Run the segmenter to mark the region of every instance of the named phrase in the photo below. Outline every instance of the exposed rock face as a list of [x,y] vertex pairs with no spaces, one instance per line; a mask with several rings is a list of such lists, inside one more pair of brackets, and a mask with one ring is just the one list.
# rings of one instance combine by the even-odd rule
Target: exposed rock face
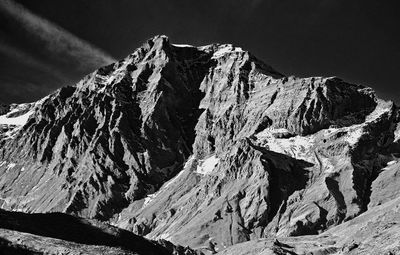
[[375,255],[382,254],[400,254],[400,216],[399,199],[397,198],[379,206],[373,207],[365,213],[347,222],[333,228],[319,235],[291,237],[287,237],[275,239],[265,239],[249,241],[234,245],[217,254],[231,255],[230,254],[240,255],[277,254],[349,254],[353,255],[360,254],[371,254]]
[[380,170],[382,171],[376,179],[372,183],[371,188],[370,203],[368,204],[368,208],[372,208],[379,205],[383,204],[399,197],[400,193],[399,186],[400,185],[399,174],[398,172],[400,168],[399,162],[394,161],[390,161],[386,167]]
[[[211,253],[223,250],[232,245],[261,238],[297,236],[321,233],[399,196],[396,187],[400,141],[399,109],[395,104],[377,98],[371,89],[347,83],[337,78],[308,78],[286,77],[263,63],[246,51],[228,44],[198,47],[170,44],[167,37],[159,36],[150,40],[125,59],[90,74],[75,86],[66,87],[30,106],[26,113],[29,117],[24,125],[18,125],[0,139],[0,192],[2,208],[30,212],[62,212],[106,221],[152,239],[163,239]],[[4,122],[13,118],[5,113]]]
[[[199,113],[197,108],[202,95],[198,88],[209,65],[209,54],[195,49],[173,49],[166,37],[157,37],[144,45],[124,60],[90,74],[74,87],[65,87],[45,99],[15,138],[2,140],[2,164],[1,172],[3,176],[0,186],[4,198],[2,208],[19,209],[32,212],[61,211],[105,220],[131,202],[142,197],[156,189],[180,169],[185,160],[191,153],[191,148],[194,138],[193,129]],[[22,187],[19,189],[9,190],[10,185]]]
[[[235,143],[227,141],[230,145],[201,160],[192,158],[179,176],[169,182],[144,205],[133,203],[129,212],[124,212],[120,218],[119,225],[154,238],[166,238],[173,242],[189,244],[193,247],[205,247],[211,240],[219,251],[233,244],[262,237],[316,234],[355,216],[365,211],[369,202],[371,183],[381,170],[393,157],[390,145],[393,141],[393,131],[397,120],[395,106],[380,101],[374,111],[367,116],[365,122],[347,127],[338,127],[325,129],[308,136],[281,137],[286,131],[268,128],[248,139],[242,139]],[[201,169],[214,157],[219,159],[218,164],[208,172]]]

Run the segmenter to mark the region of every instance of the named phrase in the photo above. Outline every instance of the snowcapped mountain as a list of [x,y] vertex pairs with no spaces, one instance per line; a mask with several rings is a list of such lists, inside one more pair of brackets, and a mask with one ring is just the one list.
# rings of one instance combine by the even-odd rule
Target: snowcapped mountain
[[[342,237],[335,237],[336,233],[346,233],[359,241],[352,251],[356,255],[370,244],[369,238],[357,239],[357,233],[377,214],[388,215],[389,208],[397,214],[400,210],[390,204],[398,198],[397,184],[400,131],[398,107],[391,102],[379,99],[371,88],[347,83],[338,78],[313,77],[309,78],[287,77],[265,64],[247,51],[230,44],[214,44],[200,47],[170,43],[166,36],[155,36],[123,60],[95,71],[73,86],[65,87],[35,103],[1,107],[0,121],[0,207],[6,210],[34,213],[61,212],[85,218],[100,220],[154,240],[164,239],[178,245],[189,246],[200,253],[243,254],[262,254],[262,246],[272,254],[302,254],[310,251],[337,252],[348,248],[352,241]],[[376,248],[391,253],[393,248],[382,245],[383,239],[376,238]],[[390,224],[385,219],[373,218],[377,223]],[[395,232],[396,223],[387,227],[387,231]],[[333,243],[327,246],[324,234]],[[290,244],[285,247],[276,238]],[[365,235],[372,235],[370,231],[362,230]],[[398,223],[400,217],[389,219]]]

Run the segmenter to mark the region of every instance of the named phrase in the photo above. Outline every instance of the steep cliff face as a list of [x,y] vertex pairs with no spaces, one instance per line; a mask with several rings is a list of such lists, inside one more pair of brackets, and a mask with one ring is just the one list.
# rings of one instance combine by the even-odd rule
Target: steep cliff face
[[282,236],[315,234],[364,212],[369,201],[371,183],[381,170],[392,158],[390,147],[398,120],[396,106],[376,99],[372,89],[348,84],[336,78],[286,78],[267,67],[260,68],[260,64],[247,53],[233,48],[212,54],[218,64],[204,79],[200,88],[205,94],[199,106],[204,110],[196,126],[196,135],[193,154],[180,174],[154,194],[141,201],[135,202],[122,212],[114,222],[119,225],[151,238],[166,238],[174,242],[189,244],[193,247],[206,247],[210,245],[220,250],[230,245],[252,239],[269,236]]
[[[202,93],[197,89],[211,63],[208,57],[209,53],[193,49],[173,48],[166,37],[157,37],[147,43],[125,59],[112,65],[104,67],[86,77],[75,86],[63,88],[43,100],[26,123],[12,139],[2,139],[1,144],[2,177],[0,185],[3,208],[35,212],[62,211],[88,217],[105,219],[133,201],[156,189],[178,171],[186,158],[191,154],[191,147],[194,137],[193,129],[199,114],[198,106]],[[21,187],[9,190],[10,186]]]
[[[190,245],[197,248],[212,247],[217,251],[243,241],[273,236],[293,236],[311,234],[316,234],[356,216],[365,211],[370,199],[372,182],[385,166],[396,157],[392,148],[394,142],[393,137],[398,120],[396,107],[392,104],[374,99],[369,90],[361,89],[359,93],[366,98],[365,108],[352,107],[358,112],[345,114],[341,119],[334,120],[331,127],[306,136],[297,134],[282,126],[274,127],[273,122],[260,131],[255,124],[249,125],[249,131],[245,131],[247,120],[253,121],[251,114],[244,114],[237,118],[234,127],[241,125],[243,128],[220,134],[230,128],[218,115],[217,121],[209,120],[210,125],[203,129],[206,117],[213,116],[205,111],[201,117],[197,126],[197,137],[194,145],[195,153],[190,159],[180,174],[143,202],[135,202],[119,216],[116,224],[152,238],[165,238],[173,242]],[[225,128],[219,128],[220,123],[225,123]],[[262,112],[269,112],[265,107]],[[225,119],[235,119],[229,116]],[[296,97],[292,95],[285,98]],[[284,115],[286,110],[282,108]]]
[[4,123],[18,116],[26,116],[26,121],[0,134],[0,204],[2,208],[30,212],[63,212],[106,221],[152,239],[163,239],[209,252],[217,252],[235,244],[265,237],[281,237],[317,234],[349,220],[374,207],[398,197],[395,187],[400,136],[399,111],[396,105],[377,98],[371,89],[347,83],[337,78],[308,78],[286,77],[260,61],[247,51],[229,44],[217,44],[199,47],[170,44],[168,38],[159,36],[150,40],[125,59],[90,74],[75,86],[65,87],[13,116],[11,108],[6,108],[0,118]]

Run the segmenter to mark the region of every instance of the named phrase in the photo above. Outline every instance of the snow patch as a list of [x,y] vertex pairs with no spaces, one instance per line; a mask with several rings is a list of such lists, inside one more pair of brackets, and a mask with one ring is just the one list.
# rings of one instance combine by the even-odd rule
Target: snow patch
[[6,161],[2,161],[0,164],[0,167],[6,164],[7,162]]
[[9,117],[8,118],[9,114],[14,113],[11,111],[10,113],[3,115],[0,116],[0,124],[7,125],[11,125],[22,126],[26,124],[29,118],[29,117],[35,112],[31,110],[31,111],[17,117]]
[[290,134],[289,130],[285,128],[267,128],[256,134],[257,137],[262,138],[273,138],[275,137],[274,134]]
[[147,206],[153,199],[157,196],[158,192],[157,193],[151,194],[146,197],[144,201],[143,207]]
[[11,163],[7,165],[7,170],[9,170],[15,167],[17,165],[15,163]]
[[361,124],[355,125],[349,127],[333,128],[326,129],[322,132],[325,132],[325,135],[329,135],[333,133],[340,132],[344,132],[343,139],[348,142],[351,146],[356,144],[360,139],[363,134],[364,134],[364,130],[363,129],[365,125],[365,123]]
[[[0,116],[0,125],[7,125],[16,126],[20,127],[26,124],[30,116],[34,113],[34,109],[38,106],[42,104],[48,97],[46,97],[34,103],[14,104],[10,105],[11,109],[8,113]],[[27,112],[21,115],[17,116],[12,116],[23,111],[27,111]],[[7,136],[11,136],[12,132],[8,131],[5,135]],[[14,129],[10,131],[14,131],[16,129]]]
[[212,58],[214,59],[226,55],[226,54],[235,52],[235,53],[239,52],[243,52],[242,48],[238,47],[234,47],[233,45],[223,45],[215,52],[214,53]]
[[389,162],[388,161],[387,166],[390,166],[398,162],[395,160],[394,160]]
[[362,128],[360,128],[353,130],[349,130],[347,135],[346,140],[350,145],[354,145],[358,142],[360,138],[363,134],[364,133]]
[[284,154],[295,158],[304,159],[308,159],[310,155],[307,155],[311,150],[314,144],[314,139],[310,136],[296,136],[288,138],[276,138],[273,134],[282,133],[289,133],[288,129],[280,128],[274,129],[268,128],[255,135],[262,146],[266,146],[271,151]]
[[173,46],[178,47],[195,47],[193,45],[183,44],[172,44]]
[[196,173],[204,175],[210,174],[215,168],[219,162],[219,159],[214,155],[204,160],[201,160],[198,165],[196,171]]

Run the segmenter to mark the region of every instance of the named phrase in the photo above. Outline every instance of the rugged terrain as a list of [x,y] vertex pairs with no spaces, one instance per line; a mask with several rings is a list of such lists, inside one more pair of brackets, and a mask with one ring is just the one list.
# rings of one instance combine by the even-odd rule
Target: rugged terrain
[[0,254],[98,254],[122,254],[165,255],[196,254],[192,249],[176,246],[167,241],[150,241],[125,230],[123,230],[95,220],[88,220],[60,213],[36,214],[29,214],[18,212],[9,212],[0,210]]
[[[318,254],[331,254],[351,251],[355,254],[366,254],[373,246],[375,252],[397,253],[398,240],[386,243],[384,236],[396,236],[399,220],[396,202],[399,195],[398,184],[400,125],[399,109],[394,103],[377,98],[372,88],[347,83],[336,77],[321,77],[301,78],[283,75],[241,48],[228,44],[216,44],[199,47],[171,44],[166,36],[158,36],[149,40],[125,59],[91,73],[76,85],[65,87],[35,103],[0,107],[0,207],[6,210],[34,213],[60,212],[108,223],[154,240],[164,239],[178,245],[187,246],[205,253],[240,254],[301,254],[314,251]],[[10,231],[3,230],[2,238],[12,242]]]

